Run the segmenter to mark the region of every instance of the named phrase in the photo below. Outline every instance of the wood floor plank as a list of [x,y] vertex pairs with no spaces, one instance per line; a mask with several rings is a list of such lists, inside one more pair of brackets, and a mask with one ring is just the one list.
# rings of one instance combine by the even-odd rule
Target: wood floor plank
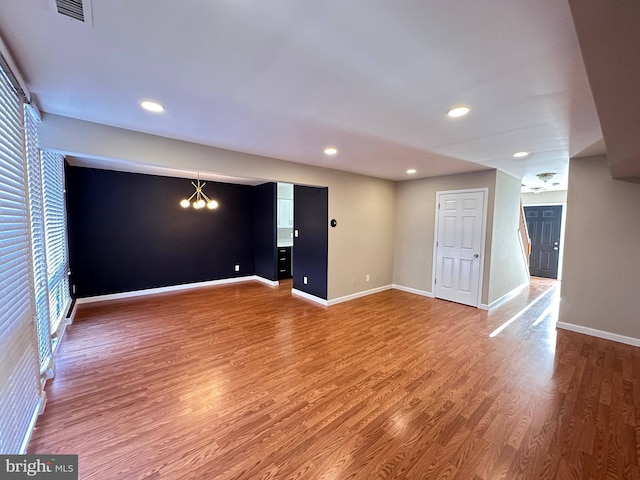
[[[29,453],[79,453],[80,479],[210,480],[353,479],[581,479],[638,478],[640,455],[640,349],[554,328],[559,290],[557,282],[533,278],[530,287],[491,313],[462,305],[390,290],[326,308],[290,295],[291,281],[274,288],[253,282],[81,306],[58,352],[56,378],[47,385],[48,407],[37,423]],[[537,299],[537,303],[512,321],[513,317]]]

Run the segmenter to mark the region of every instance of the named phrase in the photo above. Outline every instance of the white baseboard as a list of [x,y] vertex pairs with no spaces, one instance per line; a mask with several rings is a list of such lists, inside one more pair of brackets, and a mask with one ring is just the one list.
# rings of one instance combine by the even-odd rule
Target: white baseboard
[[379,287],[364,291],[359,292],[345,296],[336,298],[328,301],[329,306],[341,303],[355,299],[388,290],[392,288],[392,285],[387,285],[385,286]]
[[292,288],[291,292],[293,295],[301,297],[319,304],[324,306],[328,306],[328,304],[327,300],[321,298],[293,288]]
[[73,324],[74,319],[77,312],[78,304],[77,299],[74,303],[74,306],[68,318],[67,316],[66,322],[68,325]]
[[434,294],[431,292],[421,290],[395,284],[391,284],[391,288],[406,292],[415,294],[431,298],[434,298]]
[[253,276],[254,278],[253,279],[257,281],[265,284],[274,287],[279,285],[279,281],[273,281],[260,276],[255,275]]
[[511,299],[523,290],[529,286],[530,283],[528,279],[527,281],[516,287],[510,291],[500,297],[489,304],[480,304],[478,308],[485,310],[491,311],[497,308]]
[[161,293],[180,291],[226,284],[237,283],[255,280],[262,281],[268,281],[255,275],[239,277],[209,281],[185,284],[163,287],[138,290],[113,294],[102,295],[91,297],[78,298],[75,304],[85,304],[104,301],[122,299],[156,294]]
[[65,334],[68,324],[64,318],[60,322],[59,326],[56,330],[55,335],[52,336],[52,353],[55,358],[57,351],[60,346]]
[[558,321],[555,326],[558,328],[609,340],[613,341],[638,347],[640,347],[640,339],[604,331],[588,327]]

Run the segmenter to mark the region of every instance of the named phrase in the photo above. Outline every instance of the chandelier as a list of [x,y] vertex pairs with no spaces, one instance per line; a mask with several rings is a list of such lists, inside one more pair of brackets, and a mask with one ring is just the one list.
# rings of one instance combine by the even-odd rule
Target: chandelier
[[536,175],[538,179],[546,183],[553,178],[556,174],[554,173],[548,172],[544,172],[546,173],[540,173]]
[[209,209],[214,209],[218,208],[218,202],[209,198],[202,190],[206,183],[200,181],[198,172],[197,183],[191,182],[195,189],[195,191],[188,199],[186,198],[180,201],[180,206],[186,209],[192,206],[196,209],[201,209],[205,207],[205,206]]

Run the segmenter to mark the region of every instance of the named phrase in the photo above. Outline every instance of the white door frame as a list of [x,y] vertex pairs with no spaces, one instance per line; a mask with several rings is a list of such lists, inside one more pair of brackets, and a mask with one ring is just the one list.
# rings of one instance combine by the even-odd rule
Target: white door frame
[[482,262],[480,262],[479,277],[479,285],[476,304],[476,309],[482,304],[483,280],[484,268],[486,252],[485,250],[486,240],[487,212],[489,187],[480,187],[478,188],[442,191],[437,191],[436,195],[434,227],[433,253],[432,268],[432,291],[435,299],[436,297],[436,285],[437,253],[438,247],[436,246],[438,241],[439,217],[439,208],[441,195],[450,194],[473,193],[481,192],[484,193],[482,226],[481,231],[481,248]]

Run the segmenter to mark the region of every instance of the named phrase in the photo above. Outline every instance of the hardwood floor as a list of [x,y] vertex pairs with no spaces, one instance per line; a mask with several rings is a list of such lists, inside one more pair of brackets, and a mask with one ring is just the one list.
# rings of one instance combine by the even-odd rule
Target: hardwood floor
[[554,330],[560,287],[553,281],[532,278],[531,288],[490,314],[477,309],[391,290],[327,308],[290,296],[290,281],[275,289],[254,282],[121,301],[81,306],[57,354],[57,377],[47,385],[48,405],[37,425],[28,453],[79,453],[80,479],[462,479],[639,479],[640,349],[570,332]]

